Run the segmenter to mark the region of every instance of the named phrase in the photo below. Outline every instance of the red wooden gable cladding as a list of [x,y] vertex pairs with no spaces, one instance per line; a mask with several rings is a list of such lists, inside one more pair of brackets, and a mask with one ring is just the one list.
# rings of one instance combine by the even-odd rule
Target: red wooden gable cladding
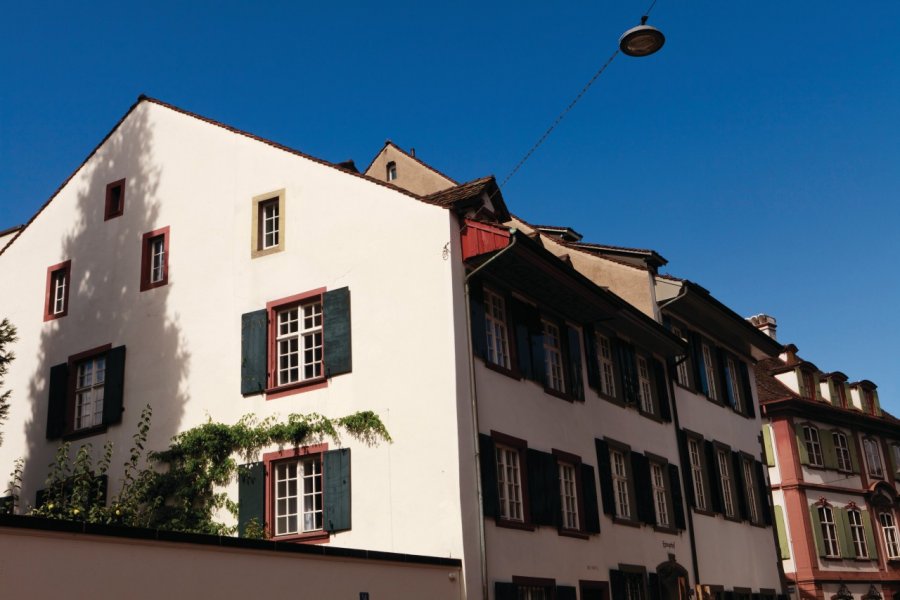
[[490,253],[505,247],[509,244],[511,234],[505,227],[498,227],[472,220],[467,219],[461,233],[463,261],[482,254]]

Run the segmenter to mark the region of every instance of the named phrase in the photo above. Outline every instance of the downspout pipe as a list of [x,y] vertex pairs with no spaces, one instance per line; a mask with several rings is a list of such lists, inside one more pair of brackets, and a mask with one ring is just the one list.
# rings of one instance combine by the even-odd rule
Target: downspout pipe
[[482,480],[480,468],[480,450],[478,437],[479,431],[477,395],[477,389],[475,375],[475,359],[473,349],[471,322],[470,279],[513,248],[517,241],[517,228],[509,228],[511,243],[470,273],[465,276],[464,285],[467,348],[469,361],[469,389],[471,404],[473,443],[475,461],[476,489],[478,512],[478,523],[480,562],[482,585],[482,596],[485,600],[489,599],[489,590],[485,535]]

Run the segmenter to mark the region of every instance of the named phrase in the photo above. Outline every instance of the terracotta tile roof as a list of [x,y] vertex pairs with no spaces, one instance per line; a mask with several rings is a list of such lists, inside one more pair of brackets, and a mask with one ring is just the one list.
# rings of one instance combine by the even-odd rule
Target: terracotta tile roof
[[447,208],[453,207],[468,200],[476,199],[480,199],[483,193],[492,193],[493,189],[497,188],[496,180],[492,174],[472,181],[457,185],[457,186],[422,197],[423,201]]
[[795,399],[800,399],[799,395],[795,393],[772,375],[772,372],[778,370],[787,365],[780,358],[774,357],[761,360],[757,362],[755,370],[760,405],[769,402],[788,398]]

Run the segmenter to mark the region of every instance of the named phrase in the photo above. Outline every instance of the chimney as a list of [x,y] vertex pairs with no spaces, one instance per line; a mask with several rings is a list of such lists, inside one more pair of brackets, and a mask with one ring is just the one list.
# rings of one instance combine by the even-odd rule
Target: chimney
[[748,319],[751,323],[761,331],[773,339],[776,339],[776,329],[777,325],[776,320],[774,317],[764,314],[758,314]]
[[414,157],[416,156],[416,152],[414,147],[411,147],[410,150],[410,154],[413,158]]

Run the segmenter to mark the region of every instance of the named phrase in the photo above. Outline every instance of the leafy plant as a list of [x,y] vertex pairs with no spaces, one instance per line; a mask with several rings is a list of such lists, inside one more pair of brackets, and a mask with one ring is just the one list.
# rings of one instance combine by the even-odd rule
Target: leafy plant
[[[0,424],[8,418],[10,391],[2,392],[2,387],[4,378],[8,371],[9,364],[13,361],[15,357],[13,352],[8,347],[17,340],[17,330],[5,317],[0,323]],[[0,430],[0,445],[2,445],[3,437]]]

